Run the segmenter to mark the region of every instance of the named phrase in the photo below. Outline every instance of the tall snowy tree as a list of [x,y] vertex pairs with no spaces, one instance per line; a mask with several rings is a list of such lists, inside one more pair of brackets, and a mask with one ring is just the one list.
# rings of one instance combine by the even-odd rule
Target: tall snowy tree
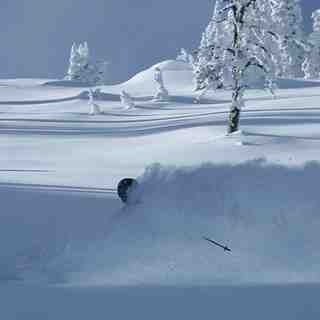
[[195,52],[193,64],[193,70],[195,78],[195,90],[202,90],[200,96],[202,96],[207,90],[221,88],[222,86],[222,80],[223,68],[225,64],[225,53],[222,47],[230,36],[228,36],[229,26],[225,21],[219,21],[218,17],[219,15],[219,11],[223,6],[223,0],[216,0],[213,15],[204,33],[203,32],[199,49]]
[[275,20],[275,24],[278,34],[281,35],[279,42],[281,49],[281,63],[279,64],[280,76],[287,77],[294,78],[303,76],[302,65],[304,60],[305,50],[306,46],[302,29],[303,18],[300,4],[300,0],[272,0]]
[[320,78],[320,8],[312,13],[313,23],[313,31],[310,35],[308,39],[308,48],[305,59],[303,64],[303,68],[304,74],[306,79],[313,79]]
[[246,89],[250,87],[251,77],[252,73],[263,73],[265,84],[271,89],[272,83],[275,73],[273,54],[266,44],[273,39],[278,39],[276,32],[272,29],[273,25],[270,22],[273,17],[264,11],[266,1],[271,3],[272,0],[223,0],[224,7],[218,11],[216,20],[217,24],[225,24],[231,33],[231,41],[226,41],[222,44],[221,49],[225,55],[224,61],[225,65],[223,75],[223,84],[230,80],[232,91],[232,103],[229,115],[228,129],[228,133],[232,133],[237,131],[239,127],[240,113],[244,103],[243,95]]
[[[232,3],[224,0],[217,0],[215,6],[213,15],[202,37],[200,46],[196,53],[196,57],[193,64],[196,86],[196,90],[201,90],[197,102],[208,90],[222,88],[229,88],[231,77],[229,62],[230,58],[227,50],[225,48],[231,47],[233,40],[233,25],[226,17],[221,18],[221,13],[226,3]],[[265,32],[263,41],[265,49],[272,53],[269,63],[269,68],[274,70],[276,74],[278,70],[277,65],[280,65],[281,55],[279,44],[279,40],[275,33],[271,33]],[[256,12],[256,19],[260,19],[264,21],[264,28],[270,30],[274,29],[274,11],[275,1],[271,0],[259,2],[260,10]],[[246,71],[247,81],[251,83],[249,85],[259,87],[265,80],[265,73],[261,70],[251,68]],[[257,18],[260,13],[261,17]],[[256,33],[256,37],[260,36]]]

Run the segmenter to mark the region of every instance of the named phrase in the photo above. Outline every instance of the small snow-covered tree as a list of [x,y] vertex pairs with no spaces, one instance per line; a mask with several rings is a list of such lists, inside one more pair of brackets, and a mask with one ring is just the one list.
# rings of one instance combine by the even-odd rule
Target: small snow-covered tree
[[100,85],[105,83],[107,71],[107,64],[105,61],[92,63],[90,60],[90,55],[89,48],[87,42],[82,43],[78,46],[74,43],[71,49],[68,72],[65,78],[66,80],[75,81],[83,83],[90,85]]
[[91,89],[89,89],[88,96],[89,100],[88,101],[89,107],[90,105],[90,110],[89,114],[91,115],[95,115],[100,114],[102,113],[100,109],[99,105],[97,105],[94,101],[95,94],[93,90]]
[[181,47],[180,52],[177,57],[176,60],[179,61],[188,62],[188,55],[187,51],[183,48],[182,49]]
[[157,67],[153,70],[155,71],[154,76],[154,80],[157,86],[157,90],[155,95],[154,97],[154,101],[165,101],[169,100],[169,95],[168,91],[165,87],[163,79],[162,70],[158,67]]
[[107,73],[107,69],[108,63],[104,61],[99,61],[94,63],[90,63],[83,69],[82,76],[83,82],[87,83],[91,85],[102,85],[106,83]]
[[303,64],[303,68],[304,74],[306,79],[314,79],[320,77],[320,8],[312,13],[313,23],[313,31],[310,35],[308,39],[308,48],[305,59]]
[[193,61],[193,56],[187,52],[187,50],[183,48],[181,48],[179,53],[176,59],[176,61],[180,61],[185,62],[192,65]]
[[281,50],[281,60],[279,65],[280,75],[285,77],[289,77],[293,78],[302,76],[302,66],[304,59],[306,46],[302,29],[303,18],[300,4],[300,0],[272,0],[273,4],[274,16],[276,20],[274,21],[277,32],[280,36],[279,42]]

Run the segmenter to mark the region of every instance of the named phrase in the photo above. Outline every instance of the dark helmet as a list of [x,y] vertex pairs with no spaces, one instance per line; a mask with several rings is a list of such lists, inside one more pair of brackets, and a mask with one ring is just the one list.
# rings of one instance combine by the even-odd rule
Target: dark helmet
[[123,202],[126,203],[128,202],[129,198],[130,191],[132,191],[132,189],[138,185],[138,181],[132,178],[124,178],[118,183],[117,190],[118,195]]

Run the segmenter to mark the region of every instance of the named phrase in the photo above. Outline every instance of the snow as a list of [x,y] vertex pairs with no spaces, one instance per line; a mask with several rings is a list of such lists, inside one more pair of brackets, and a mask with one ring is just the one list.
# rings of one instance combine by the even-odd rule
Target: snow
[[[216,315],[223,319],[238,319],[236,318],[269,320],[271,311],[280,319],[317,319],[319,315],[318,299],[319,287],[295,286],[253,287],[219,287],[211,288],[207,287],[201,288],[172,287],[100,288],[80,288],[74,289],[34,287],[24,287],[4,285],[3,294],[0,294],[2,301],[9,301],[1,306],[5,319],[46,319],[50,320],[63,319],[70,319],[85,320],[89,319],[102,320],[108,317],[116,319],[196,319],[200,317],[212,317]],[[19,307],[14,303],[19,300]]]
[[[320,312],[318,304],[319,280],[319,199],[317,190],[320,169],[319,86],[317,82],[283,80],[274,100],[267,91],[248,90],[240,125],[242,132],[226,136],[226,119],[230,106],[230,92],[222,91],[208,94],[201,104],[194,104],[192,72],[184,62],[167,61],[157,65],[163,70],[164,83],[171,95],[170,101],[161,103],[150,101],[155,91],[154,66],[142,72],[123,84],[100,87],[105,97],[95,100],[103,114],[89,115],[88,100],[81,95],[85,88],[42,85],[50,80],[1,80],[0,94],[0,188],[1,200],[0,225],[0,282],[0,317],[7,320],[16,319],[127,319],[192,319],[213,316],[224,319],[244,318],[251,319],[318,319]],[[140,184],[135,195],[142,199],[137,205],[125,209],[117,197],[115,187],[122,177],[137,177]],[[202,236],[208,236],[231,247],[230,255],[204,241]],[[121,104],[119,95],[124,89],[134,98],[135,107],[128,109]]]

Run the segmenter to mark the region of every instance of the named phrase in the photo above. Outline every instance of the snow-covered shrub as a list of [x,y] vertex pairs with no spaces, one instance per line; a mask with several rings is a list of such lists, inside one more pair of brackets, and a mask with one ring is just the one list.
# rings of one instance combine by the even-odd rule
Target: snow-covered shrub
[[124,90],[122,90],[120,94],[120,99],[123,106],[127,108],[131,108],[135,107],[135,104],[132,97]]
[[167,101],[169,98],[169,94],[167,89],[165,88],[163,79],[162,72],[160,68],[156,67],[155,70],[154,79],[156,83],[157,87],[157,90],[155,95],[154,98],[155,101]]
[[93,90],[91,89],[90,88],[88,95],[89,100],[88,103],[90,107],[90,111],[89,114],[92,115],[100,114],[102,113],[99,106],[94,102],[94,95],[95,95]]

